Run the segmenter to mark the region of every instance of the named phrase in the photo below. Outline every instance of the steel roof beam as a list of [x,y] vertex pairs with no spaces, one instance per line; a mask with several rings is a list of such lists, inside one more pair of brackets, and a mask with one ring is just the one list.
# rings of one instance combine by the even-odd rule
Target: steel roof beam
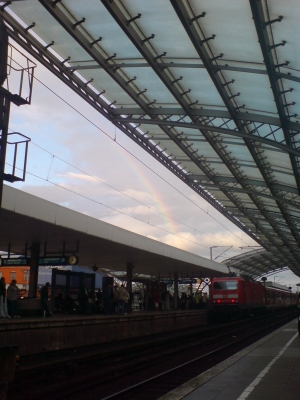
[[191,19],[187,9],[186,5],[183,0],[170,0],[171,3],[176,13],[193,45],[199,56],[219,94],[229,113],[231,118],[235,120],[236,118],[236,107],[233,102],[230,98],[232,94],[227,86],[225,86],[218,73],[219,69],[219,64],[215,64],[216,60],[212,58],[207,49],[208,44],[206,41],[204,45],[203,39],[199,35],[195,27],[198,22],[190,23]]
[[[224,70],[240,72],[245,73],[251,73],[255,74],[268,75],[268,72],[264,69],[253,68],[245,67],[239,67],[219,64],[217,66],[212,64],[212,69],[220,71]],[[181,68],[192,69],[194,68],[201,69],[205,68],[204,64],[187,63],[171,62],[162,62],[160,65],[164,68]],[[109,66],[109,68],[150,68],[150,65],[148,63],[140,62],[119,62],[116,60],[113,66]],[[102,69],[101,65],[95,65],[92,64],[88,65],[73,65],[69,68],[74,70]],[[288,73],[275,72],[276,76],[283,79],[289,80],[300,83],[300,78],[292,75]]]
[[[126,80],[121,75],[118,70],[114,71],[109,65],[114,66],[112,59],[113,57],[105,58],[98,49],[99,48],[89,45],[94,38],[90,37],[87,31],[85,35],[78,29],[73,29],[73,24],[65,13],[69,11],[64,6],[60,4],[53,7],[51,0],[39,0],[39,1],[64,29],[86,52],[94,61],[98,63],[113,80],[121,87],[123,91],[135,101],[145,113],[148,111],[148,105],[139,94],[139,89],[132,85],[128,85]],[[62,12],[64,8],[65,12]]]
[[[287,145],[294,148],[294,145],[287,123],[289,115],[286,109],[283,98],[280,94],[282,90],[275,70],[276,63],[273,55],[274,49],[272,49],[272,44],[269,37],[268,30],[272,30],[271,25],[266,25],[266,20],[264,14],[263,6],[261,0],[255,0],[257,1],[250,0],[250,4],[255,25],[261,49],[268,74],[275,102]],[[299,169],[294,155],[290,154],[290,158],[299,193],[300,195],[300,178]]]
[[[288,193],[292,193],[297,194],[297,189],[293,187],[275,183],[273,184],[272,185],[273,189],[282,191]],[[267,184],[263,181],[261,180],[251,179],[245,178],[247,179],[243,179],[243,184],[247,185],[251,185],[266,188],[268,188]],[[213,178],[216,183],[233,183],[238,184],[237,180],[233,177],[225,176],[217,176]],[[202,181],[202,180],[206,181],[209,179],[204,175],[190,174],[189,173],[188,178],[192,180],[198,180]]]
[[[286,264],[289,263],[289,265],[295,265],[295,258],[298,259],[295,256],[292,258],[282,250],[284,249],[281,244],[280,244],[279,248],[275,237],[274,243],[272,248],[272,246],[268,247],[263,245],[264,249],[270,251],[274,255],[284,260],[285,260]],[[271,241],[272,241],[271,238],[274,237],[274,230],[278,235],[277,229],[275,230],[273,226],[272,228],[272,232],[271,230],[262,229],[262,231],[259,235],[263,234],[263,235]],[[249,214],[248,211],[250,209],[244,209],[243,214],[241,215],[237,214],[237,217],[242,221],[245,217],[248,221],[250,219],[251,221],[251,211]],[[255,232],[257,228],[257,222],[255,218],[251,229],[253,233],[254,232]],[[255,241],[261,244],[260,242],[256,237]],[[259,210],[259,215],[261,219],[261,213]],[[228,210],[230,210],[230,207],[227,207]],[[266,222],[268,222],[268,221],[266,217]],[[233,210],[236,211],[235,207]],[[294,238],[291,239],[294,240]]]
[[[212,68],[216,70],[227,70],[241,72],[249,73],[253,73],[267,75],[267,70],[263,69],[244,67],[237,67],[226,65],[219,65],[217,66],[213,65]],[[203,69],[207,67],[202,63],[172,62],[163,61],[160,65],[167,68],[174,68]],[[114,67],[123,68],[150,68],[150,64],[143,62],[137,62],[131,61],[121,62],[121,60],[115,59]],[[103,68],[99,65],[91,64],[82,65],[77,65],[73,62],[69,69],[81,70],[98,69]],[[92,62],[93,60],[88,61]],[[112,66],[109,67],[112,68]]]
[[266,139],[263,137],[254,135],[249,133],[245,133],[237,130],[238,131],[228,129],[194,123],[193,124],[189,123],[172,121],[160,121],[152,119],[144,119],[132,118],[114,118],[114,121],[117,122],[124,121],[124,123],[144,124],[149,125],[157,125],[173,127],[177,127],[207,131],[221,133],[246,139],[253,142],[254,141],[266,144],[279,149],[287,153],[290,153],[300,157],[300,151],[279,142],[276,142],[270,139]]
[[[281,213],[267,210],[266,212],[270,217],[280,221],[282,220],[281,216],[282,217]],[[249,214],[252,214],[258,216],[256,217],[261,217],[259,210],[251,208],[244,208],[243,210]],[[289,215],[289,218],[294,221],[298,223],[300,223],[300,218],[292,215]],[[234,210],[236,209],[228,206],[227,208],[230,212],[230,210]],[[280,222],[278,223],[283,223],[281,222]]]
[[[105,70],[134,101],[144,110],[148,110],[148,105],[130,88],[128,86],[121,76],[118,76],[118,71],[114,73],[107,67],[106,61],[100,53],[93,48],[90,47],[90,43],[85,36],[80,33],[79,30],[74,31],[72,28],[72,24],[63,12],[57,7],[53,8],[51,2],[46,0],[39,0],[40,2],[78,43],[86,50],[89,55],[95,59]],[[159,126],[167,133],[178,146],[182,150],[188,155],[201,170],[209,176],[210,174],[206,167],[202,164],[200,164],[199,160],[195,157],[191,151],[187,151],[186,147],[179,141],[174,133],[168,129],[166,130],[164,126],[160,126],[160,123],[157,119],[155,124]],[[195,190],[215,208],[222,213],[223,209],[218,204],[209,194],[199,188],[196,188],[192,185],[193,190]],[[172,91],[176,98],[185,109],[186,113],[189,109],[189,105],[175,89]],[[175,164],[171,165],[169,169],[186,182],[184,175],[176,166]],[[124,132],[128,128],[128,124],[123,120],[118,121],[112,120],[113,123],[119,122],[118,127]],[[160,159],[163,164],[166,158],[168,161],[168,165],[170,165],[170,160],[166,157]],[[235,219],[231,221],[237,225],[239,225]],[[169,87],[171,88],[173,82],[169,81]],[[154,66],[159,69],[159,64]],[[154,153],[157,155],[157,148]],[[122,16],[125,22],[125,18],[122,14]],[[139,139],[143,143],[143,139]]]
[[[183,108],[169,107],[149,108],[146,113],[140,108],[125,107],[123,108],[116,108],[111,111],[116,115],[125,115],[123,116],[132,115],[136,115],[143,116],[148,115],[155,116],[160,115],[181,116],[185,114]],[[236,112],[236,119],[239,120],[263,123],[275,126],[281,126],[279,118],[267,115],[255,114],[250,113]],[[211,117],[232,120],[230,113],[228,111],[218,110],[203,108],[191,108],[187,117],[190,115],[194,116]],[[300,132],[300,124],[294,122],[288,121],[288,128]]]
[[[224,86],[220,76],[212,66],[212,59],[206,47],[208,44],[203,42],[196,29],[194,23],[190,24],[191,18],[187,9],[187,4],[182,0],[170,0],[170,1],[189,37],[212,80],[232,118],[239,130],[244,133],[248,133],[247,131],[236,117],[236,106],[232,103],[233,96],[228,90],[227,86]],[[253,158],[260,172],[271,191],[271,180],[265,170],[264,165],[258,153],[257,149],[253,148],[253,143],[251,144],[244,138],[249,151]],[[279,202],[278,206],[281,210],[283,216],[287,221],[287,217],[284,210]],[[265,210],[261,209],[262,216]],[[296,237],[296,233],[292,232],[294,237]],[[255,199],[252,199],[254,203],[256,203]],[[271,193],[275,196],[277,193]],[[274,225],[275,232],[277,229]]]
[[[55,75],[65,84],[86,101],[99,112],[107,118],[122,131],[140,146],[172,172],[186,184],[186,175],[174,164],[170,158],[166,156],[140,134],[129,124],[124,123],[124,121],[118,122],[113,120],[110,114],[111,110],[108,104],[96,95],[94,91],[87,86],[85,86],[83,81],[65,68],[58,59],[48,52],[45,49],[34,37],[29,34],[25,35],[23,29],[9,14],[5,13],[2,18],[8,23],[8,30],[9,36],[34,57]],[[217,209],[221,212],[219,204],[213,198],[203,191],[201,196]],[[195,190],[199,193],[199,187]],[[236,221],[231,222],[236,223]]]
[[[179,171],[179,169],[176,170],[176,164],[172,165],[172,162],[166,157],[162,153],[161,155],[155,150],[156,146],[152,146],[152,148],[148,147],[147,150],[151,155],[151,152],[155,153],[155,157],[159,159],[163,164],[165,161],[167,167],[172,170],[176,174],[183,180],[185,180],[184,173]],[[202,191],[198,188],[190,186],[205,198],[217,209],[223,213],[224,213],[224,207],[218,206],[218,202],[211,196],[204,191]],[[199,161],[196,157],[192,157],[193,153],[187,150],[185,145],[184,147],[180,141],[176,142],[176,136],[173,132],[171,136],[175,138],[174,142],[193,160],[194,160],[195,164],[199,166]],[[135,130],[130,125],[123,121],[121,122],[113,121],[113,123],[117,123],[121,130],[127,134],[131,130],[131,135],[135,133]],[[135,138],[136,142],[140,141],[139,145],[147,146],[147,141],[143,141],[140,135],[136,132]],[[256,236],[251,233],[247,232],[248,230],[244,227],[240,227],[247,233],[256,240],[257,240]],[[228,199],[233,202],[238,200],[229,195]],[[235,218],[230,219],[238,226],[240,226],[239,222],[237,222]],[[221,154],[218,155],[226,162],[225,156]],[[136,94],[135,90],[133,90],[132,98],[135,98]],[[145,110],[144,104],[137,103]],[[235,203],[238,209],[239,207],[239,202]],[[158,119],[156,122],[159,127],[160,125]],[[266,238],[268,240],[272,243],[272,239]],[[169,135],[171,130],[167,129],[168,133]],[[162,129],[166,129],[163,126]],[[227,165],[230,166],[227,161]],[[50,6],[52,4],[49,2]],[[182,102],[179,103],[182,105]],[[46,66],[48,65],[44,63]]]
[[[108,67],[107,59],[104,58],[96,48],[90,46],[90,40],[87,39],[88,33],[84,35],[78,30],[72,29],[72,22],[67,17],[65,13],[57,6],[53,9],[52,4],[49,0],[39,0],[40,2],[47,10],[82,47],[118,84],[145,112],[149,112],[148,104],[142,100],[140,96],[136,93],[118,73],[118,71],[113,73]],[[187,150],[185,146],[179,141],[174,133],[160,125],[160,121],[156,119],[156,125],[160,126],[172,139],[178,146],[184,152],[198,165],[201,170],[209,176],[209,171],[204,166],[200,164],[198,159],[192,156],[192,152]],[[164,82],[172,92],[174,96],[180,103],[182,105],[186,113],[189,109],[189,105],[172,83],[171,79],[165,76],[164,73],[163,80]],[[160,70],[159,64],[150,52],[146,50],[146,44],[143,48],[146,56],[151,60],[152,65],[162,77],[163,74]],[[127,25],[127,20],[123,14],[119,12],[120,23],[124,25],[125,30],[129,29],[132,27]],[[134,29],[132,29],[133,40],[139,41]],[[113,122],[126,123],[126,121],[122,120],[116,121]],[[105,4],[107,8],[109,6]]]
[[[212,58],[207,49],[208,44],[207,41],[203,42],[196,29],[194,24],[190,24],[191,18],[187,9],[187,4],[182,0],[170,0],[170,1],[189,37],[198,54],[206,68],[227,109],[239,130],[239,131],[248,133],[244,127],[236,117],[236,107],[233,103],[232,99],[233,99],[232,93],[228,92],[228,87],[224,85],[219,74],[212,67],[212,61],[217,58]],[[249,141],[245,140],[247,147],[255,162],[261,174],[272,192],[271,183],[272,183],[267,172],[265,171],[265,167],[258,153],[259,153]],[[287,221],[288,218],[280,203],[278,203],[278,206],[281,210],[283,216]],[[293,236],[297,238],[297,232],[292,232]],[[264,215],[264,210],[260,206],[262,215]],[[291,160],[295,160],[295,157],[290,155]],[[278,231],[274,225],[274,231]],[[276,193],[271,193],[276,197]],[[255,199],[252,199],[254,203],[256,203]],[[283,237],[282,240],[286,240]],[[281,124],[282,126],[282,119]]]
[[[142,37],[139,36],[136,29],[131,24],[127,26],[127,19],[120,7],[119,2],[111,2],[108,0],[101,0],[104,5],[121,28],[132,42],[162,81],[171,94],[172,94],[187,115],[193,120],[193,116],[189,114],[190,112],[190,105],[179,90],[177,85],[173,85],[173,78],[171,79],[161,66],[160,62],[157,62],[157,57],[153,57],[153,52],[148,48],[147,43],[142,46]],[[205,136],[208,142],[223,161],[226,166],[237,179],[241,179],[237,171],[237,166],[233,166],[229,160],[214,142],[214,138],[209,134],[203,133],[202,124],[199,128]],[[233,197],[227,192],[227,196],[239,209],[239,206],[236,202],[237,199]],[[203,167],[197,158],[193,156],[196,165],[203,171]],[[209,178],[213,181],[213,177],[211,174],[207,174]],[[178,142],[178,138],[174,135],[175,143]],[[138,123],[144,123],[141,119]]]
[[[235,187],[236,186],[227,186],[219,184],[214,183],[210,183],[198,182],[199,185],[203,187],[208,188],[213,191],[215,189],[221,189],[226,192],[229,191],[237,193],[241,193],[250,194],[256,196],[262,197],[279,202],[279,203],[286,204],[296,209],[300,209],[300,203],[296,203],[285,199],[284,197],[274,196],[270,194],[269,195],[252,189],[243,188],[243,189]],[[269,224],[272,221],[268,221]]]
[[[178,89],[177,85],[173,85],[173,81],[167,73],[166,74],[157,61],[161,58],[160,56],[154,57],[153,52],[149,50],[147,42],[143,47],[142,45],[141,38],[133,27],[127,24],[128,19],[120,9],[116,2],[111,3],[106,0],[102,0],[102,2],[133,43],[163,82],[168,89],[184,110],[186,114],[189,114],[190,109],[190,105],[182,94]],[[54,12],[50,2],[46,0],[39,0],[48,10],[67,30],[89,54],[93,57],[89,43],[85,36],[81,35],[82,37],[79,39],[80,34],[70,29],[70,22],[63,13],[59,16],[60,11],[56,11],[60,8],[56,7]],[[174,141],[190,158],[194,159],[196,165],[212,179],[213,177],[207,168],[194,156],[194,152],[187,150],[189,146],[184,146],[177,140],[175,135],[168,129],[168,134],[173,137]],[[214,140],[210,135],[204,133],[208,141],[231,172],[238,180],[237,167],[234,168],[220,149],[214,144]],[[98,57],[96,60],[116,81],[117,72],[112,75],[106,65],[106,60],[102,60]],[[139,94],[128,93],[134,99],[139,96]],[[123,86],[117,83],[127,92],[126,87]],[[139,103],[139,97],[136,102]],[[228,193],[227,197],[231,197]],[[235,200],[233,197],[231,201]]]

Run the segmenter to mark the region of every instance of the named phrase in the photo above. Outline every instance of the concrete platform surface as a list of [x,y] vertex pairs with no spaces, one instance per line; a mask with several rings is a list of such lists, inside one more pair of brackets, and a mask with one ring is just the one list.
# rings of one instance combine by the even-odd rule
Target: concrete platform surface
[[281,328],[238,353],[221,363],[162,397],[158,400],[197,400],[201,399],[212,400],[300,400],[300,339],[297,328],[297,320],[294,320]]
[[207,310],[185,310],[187,311],[175,310],[177,311],[149,312],[136,312],[126,315],[93,315],[89,316],[81,315],[65,315],[55,314],[50,318],[37,317],[26,318],[0,319],[0,344],[5,345],[17,345],[19,356],[48,352],[77,347],[81,347],[139,337],[191,328],[207,324]]

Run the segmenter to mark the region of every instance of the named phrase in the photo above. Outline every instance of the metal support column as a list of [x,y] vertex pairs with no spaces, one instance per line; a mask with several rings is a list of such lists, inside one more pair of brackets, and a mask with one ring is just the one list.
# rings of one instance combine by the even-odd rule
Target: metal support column
[[4,83],[7,77],[7,65],[8,43],[8,35],[4,24],[0,19],[0,86],[1,84],[0,91],[0,209],[1,211],[2,199],[3,187],[5,164],[7,141],[8,127],[9,121],[10,101],[5,93],[2,88],[3,83]]
[[174,272],[174,310],[177,310],[178,308],[178,272]]
[[[132,300],[133,295],[132,297],[132,272],[134,267],[132,263],[127,263],[127,290],[131,297]],[[131,300],[129,302],[129,306],[127,310],[127,313],[131,313]]]
[[[0,91],[0,129],[1,133],[0,142],[0,209],[1,211],[2,199],[3,187],[5,167],[6,152],[7,142],[8,129],[9,119],[10,105],[10,101],[8,97],[4,94]],[[1,91],[1,87],[0,90]]]
[[29,297],[34,297],[35,299],[37,292],[38,277],[39,269],[39,262],[40,248],[40,244],[38,243],[32,243],[31,247],[30,248],[31,252],[30,269],[29,290]]

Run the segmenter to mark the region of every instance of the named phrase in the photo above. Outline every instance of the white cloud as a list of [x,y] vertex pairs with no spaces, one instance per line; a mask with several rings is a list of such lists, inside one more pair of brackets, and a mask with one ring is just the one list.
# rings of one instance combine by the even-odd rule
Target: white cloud
[[67,172],[68,173],[61,174],[59,173],[56,175],[62,178],[69,179],[73,180],[78,181],[88,182],[96,184],[97,183],[101,183],[99,178],[91,176],[86,174],[80,173]]

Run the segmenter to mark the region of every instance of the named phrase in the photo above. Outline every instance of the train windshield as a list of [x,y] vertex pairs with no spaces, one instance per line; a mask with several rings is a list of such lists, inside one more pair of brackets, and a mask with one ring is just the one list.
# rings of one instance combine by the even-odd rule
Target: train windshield
[[238,286],[238,281],[234,281],[230,280],[231,281],[217,281],[213,282],[213,289],[216,290],[237,290]]

